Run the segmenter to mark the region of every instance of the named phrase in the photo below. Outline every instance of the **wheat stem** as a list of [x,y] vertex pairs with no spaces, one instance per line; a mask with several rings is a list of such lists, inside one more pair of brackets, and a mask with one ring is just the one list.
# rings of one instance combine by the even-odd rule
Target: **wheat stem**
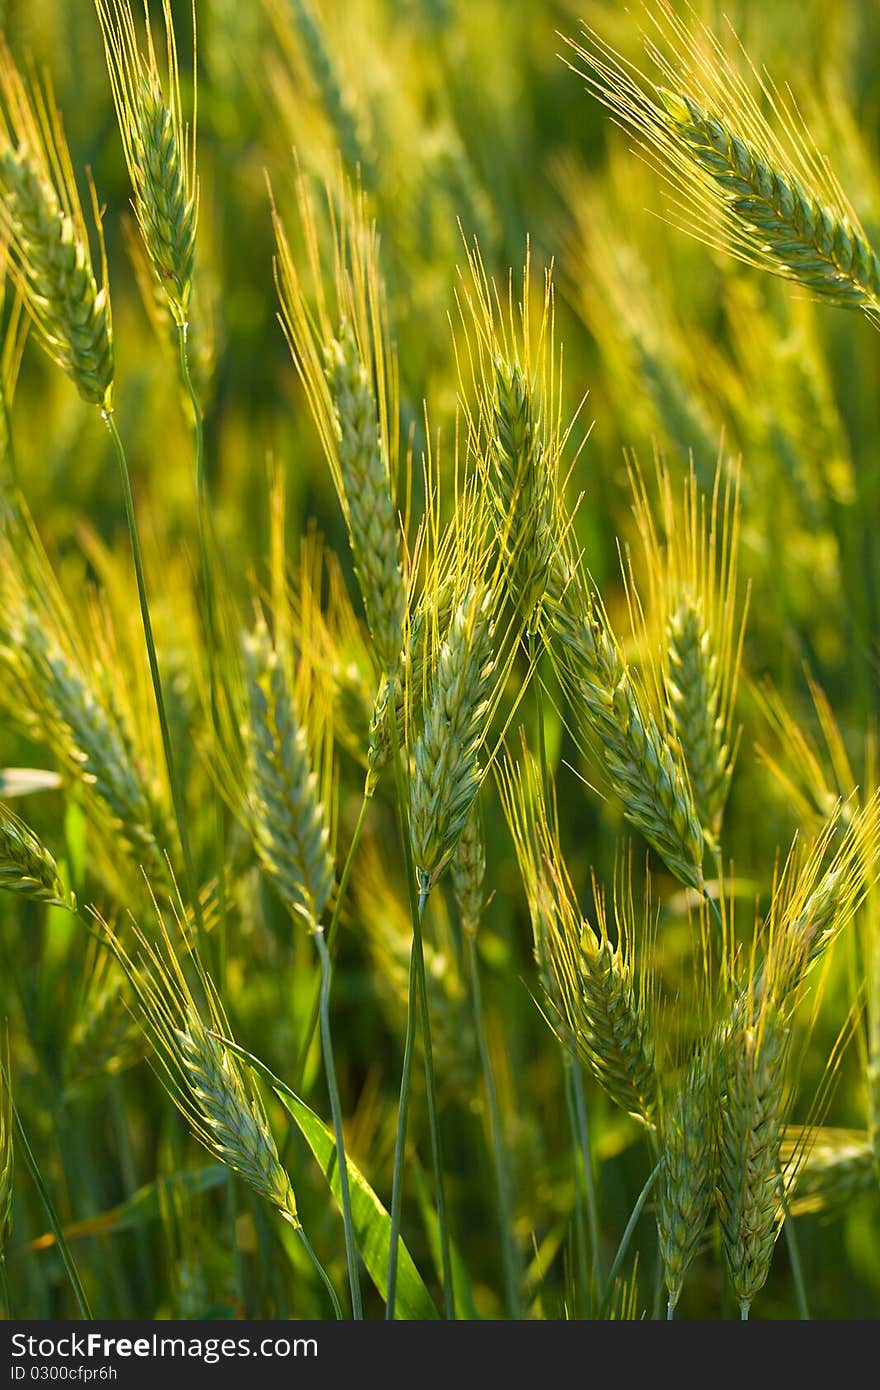
[[[327,933],[326,943],[328,951],[332,954],[338,932],[342,907],[345,899],[362,833],[371,801],[371,796],[364,794],[358,818],[341,875],[333,911]],[[314,996],[296,1066],[296,1074],[299,1079],[297,1089],[301,1088],[314,1035],[319,1022],[321,988],[319,984]]]
[[604,1284],[601,1268],[599,1211],[593,1170],[592,1151],[588,1110],[585,1093],[583,1070],[578,1058],[571,1058],[571,1067],[579,1164],[583,1176],[588,1228],[591,1250],[593,1277],[597,1297],[601,1301],[604,1296]]
[[343,1315],[338,1298],[329,1277],[309,1241],[302,1226],[298,1225],[295,1229],[311,1262],[325,1287],[331,1300],[336,1320],[343,1320]]
[[140,610],[171,793],[183,857],[186,884],[200,939],[204,941],[205,931],[188,830],[186,806],[174,755],[154,638],[129,470],[124,447],[112,410],[102,410],[102,416],[112,440],[119,467],[127,525],[135,572]]
[[609,1272],[606,1287],[606,1294],[599,1311],[599,1319],[606,1317],[609,1310],[609,1301],[614,1289],[614,1285],[628,1250],[637,1225],[648,1198],[660,1172],[662,1160],[658,1160],[645,1183],[632,1210]]
[[93,1315],[72,1254],[64,1234],[61,1223],[30,1146],[16,1106],[13,1101],[12,1111],[19,1147],[32,1180],[43,1203],[56,1247],[65,1269],[81,1316],[84,1320],[91,1321]]
[[792,1273],[796,1301],[800,1320],[806,1321],[811,1320],[799,1244],[790,1211],[783,1195],[783,1203],[785,1214],[783,1227]]
[[352,1312],[354,1320],[363,1320],[363,1313],[359,1278],[357,1246],[353,1223],[342,1117],[342,1111],[335,1065],[329,1016],[329,1003],[331,979],[331,965],[329,953],[322,929],[318,927],[313,934],[321,965],[320,1023],[325,1076],[328,1090],[335,1134],[340,1183],[340,1194],[346,1246],[346,1256],[351,1294]]
[[496,1089],[484,1028],[478,955],[475,934],[469,931],[466,935],[467,960],[471,985],[472,1006],[477,1045],[479,1054],[491,1131],[501,1239],[502,1262],[508,1318],[515,1319],[521,1318],[518,1262],[513,1234],[513,1214],[510,1183]]
[[4,1320],[12,1320],[14,1315],[5,1254],[0,1251],[0,1306]]
[[[391,1240],[393,1267],[389,1263],[389,1296],[386,1315],[393,1319],[399,1234],[400,1186],[405,1135],[413,1035],[417,1005],[421,1008],[428,1113],[443,1275],[445,1312],[448,1318],[453,1319],[455,1314],[450,1241],[445,1206],[445,1191],[436,1108],[436,1096],[426,977],[422,937],[422,914],[427,897],[427,888],[417,894],[415,866],[410,835],[408,810],[409,798],[405,782],[396,718],[389,719],[392,748],[392,758],[403,842],[408,894],[413,933],[408,1001],[407,1027],[395,1156],[395,1176],[393,1188]],[[394,1195],[397,1199],[397,1221],[394,1220]]]

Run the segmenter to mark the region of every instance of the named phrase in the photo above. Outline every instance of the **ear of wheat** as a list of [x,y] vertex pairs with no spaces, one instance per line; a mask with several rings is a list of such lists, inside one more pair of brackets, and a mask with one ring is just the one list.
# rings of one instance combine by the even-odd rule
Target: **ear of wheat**
[[718,1091],[716,1070],[710,1050],[702,1048],[685,1071],[668,1104],[663,1105],[661,1123],[662,1163],[659,1182],[657,1220],[670,1317],[677,1304],[686,1274],[699,1248],[714,1205],[717,1168]]
[[600,603],[576,563],[556,562],[545,608],[546,633],[551,658],[574,714],[572,732],[580,746],[592,747],[599,753],[614,792],[621,798],[624,815],[647,839],[677,877],[702,891],[704,842],[687,773],[676,740],[666,737],[648,701],[647,691],[625,660]]
[[423,892],[429,891],[450,859],[469,816],[481,782],[479,751],[485,741],[494,669],[493,640],[497,594],[484,584],[476,583],[465,592],[453,612],[451,623],[440,644],[431,681],[431,691],[424,708],[424,724],[414,744],[410,815],[413,853]]
[[75,908],[75,900],[65,889],[54,858],[25,823],[6,805],[0,804],[0,888],[52,905]]
[[[232,1036],[219,998],[195,956],[187,952],[182,940],[173,942],[160,916],[156,941],[151,941],[134,925],[134,955],[103,920],[99,919],[107,941],[133,991],[135,1016],[152,1048],[162,1082],[195,1136],[217,1159],[238,1174],[286,1220],[298,1230],[300,1224],[291,1180],[281,1163],[264,1108],[251,1075],[219,1039]],[[200,1007],[187,980],[188,969],[195,976],[202,999]]]
[[95,0],[125,156],[134,193],[134,208],[144,244],[177,324],[187,323],[192,289],[198,210],[195,127],[186,125],[182,109],[177,47],[169,0],[161,0],[166,53],[163,79],[146,10],[144,41],[139,40],[130,0]]
[[568,524],[561,507],[559,473],[561,455],[569,434],[561,422],[561,362],[556,359],[554,290],[550,272],[545,275],[540,315],[534,323],[531,257],[527,249],[520,298],[515,305],[512,276],[507,289],[507,303],[485,269],[478,246],[468,249],[469,278],[462,275],[457,295],[462,331],[456,344],[460,400],[466,417],[471,448],[476,455],[493,502],[493,525],[504,560],[505,581],[529,633],[535,631],[552,561]]
[[403,538],[396,511],[399,418],[396,363],[388,342],[387,316],[378,260],[376,229],[368,223],[362,194],[342,189],[343,215],[335,225],[334,267],[335,305],[331,310],[325,295],[314,204],[300,180],[299,206],[311,276],[309,288],[300,275],[280,216],[275,209],[274,220],[278,253],[276,271],[282,321],[295,365],[308,398],[348,528],[353,559],[376,655],[383,673],[393,680],[400,663],[408,588],[403,573]]
[[85,401],[106,408],[110,401],[114,369],[110,306],[100,220],[96,215],[103,274],[100,288],[94,274],[87,229],[63,128],[51,91],[25,82],[4,42],[0,46],[0,227],[10,246],[12,275],[44,349],[73,381]]
[[784,1214],[781,1150],[787,1107],[787,1065],[791,1035],[774,1008],[763,1007],[757,1014],[747,1008],[738,1012],[735,1021],[720,1044],[719,1066],[721,1091],[718,1196],[723,1247],[729,1276],[744,1317],[765,1283]]
[[480,803],[478,798],[474,803],[457,843],[451,864],[451,876],[462,932],[468,937],[475,937],[481,921],[485,898],[486,852]]
[[636,935],[649,936],[646,922],[637,927],[627,864],[621,872],[613,903],[617,942],[610,941],[605,900],[594,882],[595,928],[580,911],[560,845],[553,811],[548,807],[533,761],[528,758],[519,772],[508,765],[498,777],[502,800],[514,842],[533,925],[536,955],[546,995],[549,1018],[564,1045],[577,1054],[612,1100],[651,1128],[655,1124],[658,1092],[653,1029],[649,1011],[649,982],[646,976],[636,977],[633,953]]
[[739,537],[739,480],[737,472],[717,467],[710,499],[700,493],[693,466],[686,477],[680,505],[676,502],[668,469],[661,462],[655,471],[660,500],[655,508],[649,501],[646,481],[633,461],[630,470],[637,522],[646,554],[649,612],[659,631],[646,635],[646,641],[656,641],[664,655],[657,661],[662,687],[658,698],[668,701],[670,733],[678,740],[700,823],[709,844],[716,846],[732,774],[736,739],[733,718],[741,661],[747,604],[738,603],[736,578]]
[[[660,79],[656,83],[627,63],[593,31],[585,28],[583,44],[571,41],[580,74],[621,125],[629,130],[672,187],[671,215],[682,230],[741,259],[805,286],[813,293],[844,307],[861,309],[876,320],[880,311],[880,261],[848,199],[810,136],[794,104],[751,68],[753,87],[726,53],[720,41],[699,19],[681,20],[667,0],[654,0],[647,10],[646,53]],[[763,103],[777,115],[777,129],[764,116]]]
[[285,671],[264,622],[260,622],[244,643],[248,714],[241,731],[246,753],[248,816],[261,864],[278,889],[287,906],[313,929],[317,928],[334,886],[334,866],[330,848],[330,834],[319,795],[317,774],[312,769],[306,733],[298,720]]

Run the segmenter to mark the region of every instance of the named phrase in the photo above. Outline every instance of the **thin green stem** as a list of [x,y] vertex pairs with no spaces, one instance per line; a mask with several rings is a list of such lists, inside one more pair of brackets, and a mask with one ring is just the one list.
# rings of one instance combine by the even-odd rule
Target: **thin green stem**
[[308,1239],[302,1226],[295,1226],[296,1231],[307,1253],[310,1260],[326,1289],[331,1300],[336,1320],[344,1320],[342,1310],[337,1296],[329,1277],[314,1251]]
[[[392,711],[389,726],[391,733],[392,758],[402,837],[413,937],[410,965],[410,987],[408,1007],[407,1034],[411,1031],[413,1010],[416,1002],[412,987],[413,967],[415,972],[421,1015],[428,1113],[443,1275],[445,1309],[447,1318],[454,1318],[455,1310],[450,1238],[446,1214],[445,1193],[436,1102],[436,1095],[426,976],[422,935],[422,914],[427,897],[427,890],[418,891],[410,837],[407,787],[404,775],[397,724]],[[403,1135],[399,1116],[395,1163],[395,1170],[400,1160],[402,1177],[402,1151],[405,1140],[406,1107],[404,1107]],[[392,1244],[396,1244],[400,1233],[392,1226]],[[389,1268],[389,1291],[392,1283]],[[393,1270],[396,1278],[396,1256]],[[401,1095],[403,1100],[403,1079]]]
[[0,1250],[0,1307],[5,1320],[12,1320],[14,1315],[5,1254]]
[[615,1281],[620,1271],[645,1205],[659,1174],[662,1160],[659,1160],[652,1170],[637,1199],[632,1211],[608,1275],[605,1297],[600,1308],[600,1318],[607,1315],[609,1299],[613,1291]]
[[186,805],[179,779],[172,744],[154,638],[129,471],[125,451],[112,410],[103,410],[102,416],[112,439],[119,467],[126,517],[133,560],[141,615],[169,782],[183,857],[187,892],[192,905],[200,940],[204,941],[205,931],[187,825]]
[[417,1011],[416,972],[414,966],[415,943],[413,939],[410,956],[407,1019],[400,1089],[392,1182],[391,1219],[388,1276],[386,1303],[386,1320],[393,1320],[395,1316],[403,1168],[406,1141],[411,1069]]
[[321,964],[320,1023],[325,1076],[328,1090],[335,1134],[340,1183],[340,1198],[342,1210],[353,1318],[360,1321],[363,1317],[358,1262],[358,1251],[353,1223],[342,1117],[342,1111],[335,1066],[329,1015],[329,1003],[331,979],[331,965],[329,953],[322,929],[319,925],[313,933]]
[[577,1058],[573,1058],[571,1066],[578,1141],[578,1150],[583,1172],[587,1217],[591,1251],[593,1276],[597,1296],[600,1301],[604,1298],[604,1284],[601,1267],[598,1203],[593,1169],[591,1141],[582,1067]]
[[[332,953],[339,927],[342,907],[345,900],[356,856],[371,800],[370,796],[364,795],[358,817],[342,872],[326,939],[327,949]],[[309,1054],[319,1019],[321,988],[320,983],[315,993],[306,1028],[296,1064],[296,1089],[301,1089]]]
[[513,1235],[513,1215],[510,1182],[494,1077],[483,1024],[483,1014],[478,955],[475,935],[472,931],[466,933],[467,959],[470,978],[473,1016],[490,1124],[500,1227],[502,1259],[507,1311],[510,1319],[518,1319],[522,1316],[519,1292],[519,1270]]
[[41,1175],[21,1121],[17,1108],[14,1103],[12,1107],[19,1149],[46,1211],[48,1222],[77,1303],[82,1319],[92,1320],[92,1313],[74,1260],[64,1235],[62,1227],[53,1203]]
[[[219,647],[212,558],[215,553],[212,518],[205,466],[204,425],[201,405],[191,377],[188,349],[188,325],[186,320],[178,326],[179,353],[181,378],[191,406],[195,437],[195,462],[198,534],[201,575],[205,606],[205,627],[207,640],[209,693],[212,728],[216,729],[219,723],[217,657]],[[215,801],[215,829],[220,897],[220,910],[217,953],[218,975],[221,987],[225,977],[227,945],[227,903],[225,865],[226,819],[222,799],[217,797]]]
[[801,1259],[799,1245],[790,1213],[785,1203],[784,1230],[792,1273],[796,1300],[800,1320],[811,1320]]
[[748,1300],[742,1299],[740,1306],[740,1319],[744,1321],[749,1320],[750,1305]]
[[582,1179],[583,1167],[578,1139],[578,1129],[573,1077],[574,1063],[566,1051],[563,1057],[565,1094],[571,1140],[572,1171],[574,1187],[575,1250],[581,1287],[584,1291],[584,1315],[589,1317],[592,1310],[592,1298],[590,1292],[590,1271],[587,1251],[586,1216],[586,1206]]

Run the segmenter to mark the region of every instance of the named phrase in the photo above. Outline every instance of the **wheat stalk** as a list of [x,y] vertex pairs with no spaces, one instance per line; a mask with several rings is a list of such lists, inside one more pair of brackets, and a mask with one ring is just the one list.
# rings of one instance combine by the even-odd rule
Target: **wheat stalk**
[[3,1051],[0,1055],[0,1266],[5,1258],[5,1246],[11,1231],[14,1168],[13,1133],[13,1110],[8,1035],[4,1035]]

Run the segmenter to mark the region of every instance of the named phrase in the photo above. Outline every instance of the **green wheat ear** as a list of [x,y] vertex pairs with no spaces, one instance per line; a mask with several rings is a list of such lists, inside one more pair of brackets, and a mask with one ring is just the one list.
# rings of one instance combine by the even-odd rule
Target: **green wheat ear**
[[96,218],[103,274],[102,286],[96,282],[85,220],[61,120],[50,89],[25,82],[4,42],[0,42],[0,230],[9,244],[11,274],[46,353],[71,377],[84,401],[108,408],[113,384],[114,362],[110,308],[100,217]]
[[[281,1162],[262,1102],[250,1071],[220,1040],[232,1037],[229,1023],[218,995],[198,959],[185,945],[182,924],[180,940],[173,942],[157,908],[157,930],[152,941],[132,922],[134,945],[131,952],[102,918],[98,918],[106,943],[117,960],[132,991],[134,1014],[154,1053],[160,1079],[194,1135],[212,1155],[242,1178],[297,1230],[300,1226],[292,1183]],[[192,977],[201,1001],[194,994],[188,976]]]
[[160,70],[148,17],[143,38],[139,38],[129,0],[95,0],[126,162],[134,193],[134,209],[143,240],[157,280],[165,293],[176,323],[186,325],[191,298],[198,214],[195,130],[185,123],[182,110],[177,49],[170,0],[161,0],[166,54],[164,73]]
[[[655,0],[650,13],[650,32],[644,36],[649,61],[660,80],[655,82],[623,59],[593,30],[585,26],[582,43],[568,41],[582,67],[573,66],[621,125],[631,131],[672,192],[671,219],[685,232],[746,262],[797,283],[833,303],[865,311],[875,322],[880,316],[880,261],[858,218],[790,97],[784,95],[750,63],[744,75],[709,28],[694,16],[682,20],[666,0]],[[763,111],[773,111],[772,126]]]

